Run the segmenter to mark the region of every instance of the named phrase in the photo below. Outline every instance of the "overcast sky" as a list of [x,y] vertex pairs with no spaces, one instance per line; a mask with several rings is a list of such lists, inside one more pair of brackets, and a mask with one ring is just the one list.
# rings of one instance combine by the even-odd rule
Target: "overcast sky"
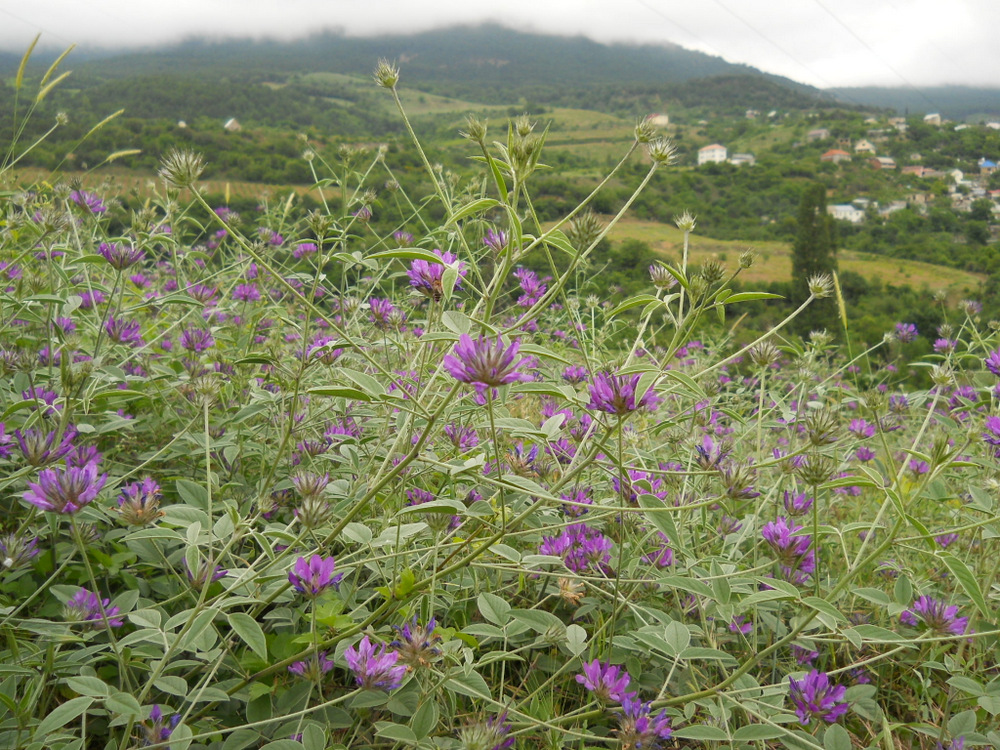
[[292,0],[0,0],[0,49],[22,52],[38,31],[49,46],[102,46],[120,49],[174,42],[189,36],[294,38],[326,29],[357,35],[417,32],[440,26],[492,21],[522,30],[569,35],[581,34],[602,42],[675,43],[820,87],[855,85],[931,85],[952,83],[1000,87],[1000,0],[500,0]]

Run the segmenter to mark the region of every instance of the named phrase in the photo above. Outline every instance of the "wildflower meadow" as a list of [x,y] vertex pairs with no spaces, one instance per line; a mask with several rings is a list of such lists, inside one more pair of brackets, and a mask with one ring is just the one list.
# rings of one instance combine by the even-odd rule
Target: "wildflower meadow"
[[[949,307],[941,346],[919,362],[903,358],[916,326],[904,320],[881,341],[849,346],[824,330],[799,339],[787,325],[820,298],[839,298],[834,277],[811,278],[808,300],[773,329],[750,334],[734,325],[741,312],[774,296],[731,287],[756,256],[693,267],[686,257],[651,267],[647,291],[615,305],[587,290],[589,258],[646,185],[671,166],[673,145],[641,122],[595,195],[630,163],[646,165],[617,214],[597,216],[584,202],[553,225],[536,219],[531,177],[545,167],[545,127],[523,116],[498,126],[470,117],[461,134],[475,175],[461,178],[435,165],[399,103],[400,70],[381,60],[373,79],[399,107],[425,187],[410,195],[375,146],[350,156],[307,151],[317,209],[301,211],[292,195],[263,197],[253,212],[209,200],[199,182],[212,153],[170,151],[142,201],[62,182],[18,183],[17,157],[32,146],[14,136],[0,159],[0,747],[322,750],[326,748],[786,748],[823,750],[1000,747],[997,599],[1000,568],[1000,337],[973,300]],[[56,77],[58,60],[34,92],[18,77],[24,119]],[[698,218],[685,214],[677,220],[689,240]]]

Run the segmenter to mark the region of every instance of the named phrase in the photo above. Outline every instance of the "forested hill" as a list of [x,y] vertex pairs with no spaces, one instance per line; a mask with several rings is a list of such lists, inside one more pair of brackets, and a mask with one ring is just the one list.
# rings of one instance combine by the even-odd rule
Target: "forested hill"
[[355,37],[329,32],[290,42],[239,40],[217,41],[193,40],[177,45],[88,60],[74,63],[74,84],[88,86],[110,79],[157,75],[164,73],[265,80],[302,71],[368,75],[379,57],[399,61],[403,70],[406,86],[480,102],[536,97],[539,92],[578,92],[596,87],[602,89],[660,86],[719,76],[748,76],[761,79],[811,104],[820,92],[785,78],[769,75],[749,66],[730,63],[720,58],[668,44],[658,45],[601,44],[585,38],[526,33],[491,24],[467,27],[454,27],[405,36]]
[[874,107],[895,109],[900,115],[936,112],[949,119],[958,120],[985,118],[993,119],[1000,118],[1000,88],[983,88],[963,86],[938,86],[934,87],[861,87],[829,89],[830,93],[847,101]]

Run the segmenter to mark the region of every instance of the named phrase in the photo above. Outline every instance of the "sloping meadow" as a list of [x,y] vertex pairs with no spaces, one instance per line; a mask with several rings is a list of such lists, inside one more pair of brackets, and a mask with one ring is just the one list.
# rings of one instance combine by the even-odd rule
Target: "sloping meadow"
[[[916,332],[904,320],[886,341],[850,360],[821,332],[798,344],[779,327],[739,346],[714,321],[767,294],[731,292],[728,284],[755,260],[748,252],[735,266],[654,267],[648,292],[615,305],[583,292],[589,255],[628,208],[602,223],[585,206],[544,232],[532,209],[531,177],[541,160],[545,132],[519,117],[494,138],[473,118],[464,135],[481,171],[471,182],[436,169],[413,132],[413,149],[426,167],[422,191],[409,195],[377,150],[306,155],[323,208],[306,214],[282,198],[242,212],[209,203],[197,188],[206,154],[167,153],[153,198],[129,211],[113,196],[55,184],[19,185],[4,193],[0,253],[0,463],[0,703],[0,746],[14,748],[236,748],[775,747],[804,748],[997,746],[1000,685],[996,680],[996,494],[1000,352],[974,301],[953,310],[925,367],[934,387],[907,391],[900,351]],[[621,157],[649,165],[635,193],[671,162],[672,146],[641,123]],[[380,62],[374,78],[398,104],[399,70]],[[833,279],[815,278],[805,305],[835,292]]]

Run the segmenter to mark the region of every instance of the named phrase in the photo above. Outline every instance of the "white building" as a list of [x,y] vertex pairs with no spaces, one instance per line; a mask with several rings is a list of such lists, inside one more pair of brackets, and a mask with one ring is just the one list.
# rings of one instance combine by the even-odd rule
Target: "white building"
[[728,153],[727,148],[719,144],[711,144],[698,150],[698,166],[708,163],[722,163],[726,161],[728,157]]
[[865,212],[850,204],[835,204],[827,207],[827,213],[837,220],[845,220],[855,224],[862,223],[865,217]]

